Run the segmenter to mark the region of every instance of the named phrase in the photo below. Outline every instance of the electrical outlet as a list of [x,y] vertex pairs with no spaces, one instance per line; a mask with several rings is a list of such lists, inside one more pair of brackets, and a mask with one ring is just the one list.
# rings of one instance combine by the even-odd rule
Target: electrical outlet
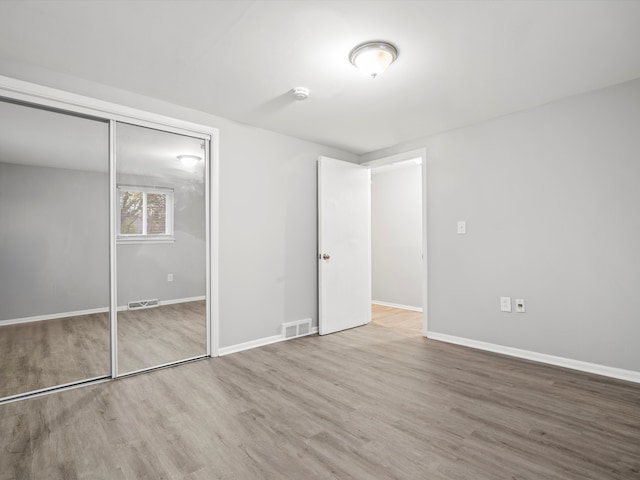
[[516,312],[519,313],[525,313],[525,303],[524,299],[517,299],[515,300],[516,306]]
[[171,273],[170,272],[167,276],[167,281],[169,282],[173,282],[173,274]]
[[457,233],[460,234],[466,234],[466,221],[462,220],[457,222]]
[[500,297],[500,310],[503,312],[510,312],[512,311],[511,304],[511,298],[509,297]]

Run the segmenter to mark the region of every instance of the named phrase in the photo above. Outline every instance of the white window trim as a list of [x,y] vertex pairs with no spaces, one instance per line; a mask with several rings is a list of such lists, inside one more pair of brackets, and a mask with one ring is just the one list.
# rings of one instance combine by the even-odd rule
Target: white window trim
[[[149,186],[130,185],[118,184],[117,188],[118,194],[117,198],[118,206],[117,211],[120,212],[120,201],[121,191],[130,191],[148,193],[154,193],[166,195],[167,200],[166,219],[166,231],[171,232],[164,235],[157,234],[151,235],[146,233],[140,234],[121,234],[121,214],[116,215],[118,219],[117,244],[146,244],[150,243],[159,244],[169,244],[175,242],[174,231],[174,191],[172,188]],[[146,198],[145,194],[143,202],[143,232],[147,231]]]

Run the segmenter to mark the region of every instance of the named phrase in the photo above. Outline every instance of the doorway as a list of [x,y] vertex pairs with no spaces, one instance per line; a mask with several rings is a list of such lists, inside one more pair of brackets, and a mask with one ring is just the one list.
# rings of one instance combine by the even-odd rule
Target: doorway
[[[422,307],[427,305],[427,279],[426,170],[425,165],[426,149],[419,149],[361,164],[355,164],[320,156],[318,163],[318,269],[319,330],[321,334],[330,333],[366,324],[371,321],[371,192],[371,169],[389,165],[393,166],[408,161],[420,166],[421,192],[417,201],[421,202],[421,208],[417,210],[422,219],[420,242],[422,246],[418,268],[422,273],[413,280],[420,290]],[[421,334],[426,337],[428,331],[427,308],[422,308]],[[350,294],[356,288],[358,295]]]
[[421,328],[423,336],[427,336],[427,326],[426,213],[426,149],[418,149],[368,162],[363,164],[371,169],[372,253],[372,302],[374,306],[374,319],[379,318],[381,322],[388,323],[391,318],[399,318],[402,323],[415,325],[416,312],[421,312]]

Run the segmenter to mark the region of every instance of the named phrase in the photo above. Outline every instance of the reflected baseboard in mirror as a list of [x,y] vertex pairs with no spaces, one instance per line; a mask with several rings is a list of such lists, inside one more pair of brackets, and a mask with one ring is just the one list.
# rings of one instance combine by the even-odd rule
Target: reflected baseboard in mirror
[[0,326],[0,398],[85,380],[110,374],[109,331],[109,313],[95,313],[48,320]]
[[206,301],[202,300],[167,305],[151,308],[118,312],[118,372],[122,374],[199,356],[206,355]]

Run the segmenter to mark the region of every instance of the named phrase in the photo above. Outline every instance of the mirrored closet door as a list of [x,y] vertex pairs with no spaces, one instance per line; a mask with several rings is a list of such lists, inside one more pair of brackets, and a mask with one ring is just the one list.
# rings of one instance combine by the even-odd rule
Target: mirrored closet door
[[51,107],[60,103],[45,101],[43,106],[0,97],[0,330],[0,402],[11,401],[28,395],[101,379],[113,378],[210,355],[210,318],[207,296],[209,289],[209,134],[170,126],[139,120],[139,124],[119,122],[107,112],[69,105],[69,111]]
[[109,262],[109,122],[0,100],[0,276],[0,400],[54,387],[110,376]]
[[116,147],[116,186],[115,205],[116,215],[117,351],[117,374],[121,375],[207,355],[206,276],[206,197],[207,152],[204,139],[118,122],[115,129]]

